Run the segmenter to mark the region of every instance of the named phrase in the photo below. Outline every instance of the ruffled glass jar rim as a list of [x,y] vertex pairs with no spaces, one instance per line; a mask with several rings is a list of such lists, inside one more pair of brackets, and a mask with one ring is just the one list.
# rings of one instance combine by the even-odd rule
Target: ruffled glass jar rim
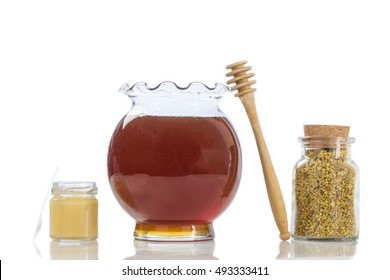
[[215,87],[209,87],[203,83],[199,82],[193,82],[189,83],[187,87],[179,87],[176,83],[169,81],[164,81],[155,87],[151,87],[145,82],[141,82],[135,83],[132,87],[127,83],[123,84],[119,90],[119,92],[123,93],[130,97],[136,97],[140,96],[145,97],[167,97],[180,94],[193,95],[203,97],[219,99],[225,95],[230,92],[229,87],[221,83],[215,83]]

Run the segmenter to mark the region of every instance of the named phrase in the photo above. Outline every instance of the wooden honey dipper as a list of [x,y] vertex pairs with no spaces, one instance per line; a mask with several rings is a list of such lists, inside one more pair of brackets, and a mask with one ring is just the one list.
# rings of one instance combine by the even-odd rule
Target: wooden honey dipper
[[233,78],[227,81],[227,84],[236,84],[230,89],[239,91],[234,95],[240,98],[248,116],[255,137],[262,166],[269,200],[275,221],[280,233],[279,237],[282,240],[288,240],[291,235],[288,229],[288,222],[283,198],[277,178],[261,129],[255,104],[254,93],[256,89],[250,87],[257,82],[254,80],[250,81],[248,80],[256,75],[253,73],[246,73],[253,68],[249,66],[243,66],[248,62],[244,60],[225,66],[232,71],[226,74],[227,77],[233,76]]

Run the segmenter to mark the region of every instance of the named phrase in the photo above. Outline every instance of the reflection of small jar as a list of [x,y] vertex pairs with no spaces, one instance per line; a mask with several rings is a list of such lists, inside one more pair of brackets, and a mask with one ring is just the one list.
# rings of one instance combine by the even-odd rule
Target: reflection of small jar
[[56,240],[52,240],[50,244],[50,254],[51,260],[98,260],[98,244],[97,240],[62,240],[60,241]]
[[98,202],[95,196],[97,193],[97,188],[94,182],[54,182],[53,184],[52,191],[53,197],[50,202],[50,236],[56,240],[92,240],[98,238]]
[[359,197],[359,171],[357,165],[352,161],[350,145],[354,142],[354,138],[348,136],[349,127],[337,126],[305,126],[305,137],[301,137],[302,147],[302,157],[294,167],[294,181],[292,219],[292,232],[295,239],[312,240],[357,240],[359,231],[358,209]]

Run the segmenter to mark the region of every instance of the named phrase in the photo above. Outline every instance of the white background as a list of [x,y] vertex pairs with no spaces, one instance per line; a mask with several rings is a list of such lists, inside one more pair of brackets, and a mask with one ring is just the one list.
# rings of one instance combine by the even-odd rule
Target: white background
[[[386,1],[202,1],[71,1],[0,1],[0,118],[1,122],[0,155],[0,256],[4,278],[17,279],[24,277],[56,277],[60,279],[94,277],[122,278],[120,270],[128,265],[139,266],[177,265],[176,261],[122,261],[127,258],[137,258],[132,237],[134,222],[115,201],[108,183],[106,168],[106,155],[111,134],[118,121],[130,109],[130,99],[116,92],[122,83],[148,82],[152,86],[169,79],[182,86],[194,81],[201,81],[211,86],[216,82],[226,83],[225,65],[246,58],[256,74],[256,101],[262,126],[285,199],[289,220],[291,212],[291,175],[293,166],[300,156],[300,145],[296,139],[303,134],[303,123],[351,125],[351,136],[357,137],[352,152],[361,170],[361,235],[352,260],[286,261],[275,260],[280,253],[279,245],[291,248],[283,257],[294,258],[293,243],[281,245],[268,202],[259,159],[251,129],[239,99],[229,96],[220,105],[236,128],[243,149],[243,172],[239,191],[231,206],[215,223],[216,238],[208,257],[219,261],[185,261],[182,265],[214,268],[221,265],[269,266],[272,278],[289,277],[338,279],[360,275],[380,275],[387,271],[389,220],[389,141],[390,45],[390,3]],[[78,179],[96,181],[99,187],[100,217],[100,236],[98,240],[98,262],[50,262],[50,240],[45,236],[38,245],[40,257],[33,245],[32,238],[47,191],[57,166],[59,178],[70,180]],[[47,224],[47,216],[43,216],[44,228]]]

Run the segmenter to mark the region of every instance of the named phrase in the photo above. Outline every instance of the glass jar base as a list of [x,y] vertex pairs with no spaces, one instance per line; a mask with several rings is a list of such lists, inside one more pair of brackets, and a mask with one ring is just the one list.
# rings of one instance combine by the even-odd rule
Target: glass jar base
[[293,233],[292,237],[293,239],[301,241],[311,241],[330,242],[349,242],[356,241],[358,240],[358,236],[344,237],[334,237],[336,238],[328,237],[316,237],[306,236],[302,236],[294,235]]
[[88,241],[92,241],[97,239],[98,237],[99,236],[83,237],[68,237],[54,236],[50,236],[53,241],[61,241],[68,242]]
[[139,240],[160,241],[197,241],[210,240],[214,238],[214,232],[212,223],[198,224],[176,225],[154,224],[149,224],[137,223],[135,228],[134,235],[135,239]]

